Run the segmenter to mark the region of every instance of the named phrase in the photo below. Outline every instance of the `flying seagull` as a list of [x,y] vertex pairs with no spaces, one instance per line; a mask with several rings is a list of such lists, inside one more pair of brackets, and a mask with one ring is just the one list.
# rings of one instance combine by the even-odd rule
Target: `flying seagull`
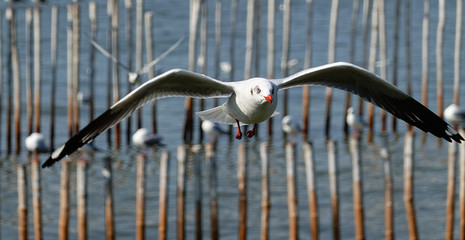
[[141,69],[135,72],[132,72],[129,67],[128,67],[121,62],[114,56],[112,55],[101,46],[95,41],[94,40],[90,40],[91,44],[100,52],[105,56],[110,59],[128,72],[128,78],[130,83],[133,84],[137,83],[139,79],[140,75],[147,73],[150,69],[152,67],[159,62],[165,57],[169,54],[180,45],[180,43],[184,40],[185,36],[182,36],[168,49],[164,52],[158,57],[151,62],[147,64]]
[[[307,69],[287,77],[278,79],[253,78],[246,80],[234,82],[223,82],[204,75],[184,70],[176,69],[164,73],[146,82],[117,102],[56,150],[52,154],[42,167],[49,167],[64,157],[72,153],[85,144],[90,142],[101,133],[119,122],[144,104],[154,99],[166,97],[182,96],[197,98],[228,98],[224,104],[208,110],[197,113],[201,118],[215,122],[238,125],[237,139],[242,139],[241,125],[256,124],[265,121],[276,114],[275,110],[278,102],[278,90],[307,85],[319,85],[336,88],[348,91],[358,95],[367,101],[371,102],[410,124],[445,140],[460,142],[464,140],[451,126],[426,107],[391,84],[374,74],[364,69],[348,63],[339,62]],[[247,132],[247,137],[252,137],[255,133],[254,129]]]

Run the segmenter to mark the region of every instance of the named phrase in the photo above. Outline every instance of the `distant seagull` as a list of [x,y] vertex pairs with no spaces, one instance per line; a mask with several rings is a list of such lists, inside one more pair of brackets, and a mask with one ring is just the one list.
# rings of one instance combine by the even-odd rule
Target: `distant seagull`
[[44,153],[48,153],[50,152],[50,148],[46,145],[44,136],[40,133],[34,132],[35,133],[31,133],[28,137],[25,138],[25,143],[26,149],[30,152]]
[[302,132],[301,124],[290,115],[287,115],[283,117],[282,122],[282,127],[283,131],[287,134],[288,140],[294,142],[297,140],[296,138],[298,134]]
[[[228,99],[223,105],[197,113],[201,118],[220,123],[237,124],[238,128],[237,139],[241,139],[243,135],[239,126],[263,122],[276,114],[275,110],[278,102],[278,90],[307,85],[319,85],[338,88],[357,94],[364,99],[382,107],[395,116],[425,131],[449,141],[453,140],[459,142],[465,140],[454,129],[438,116],[426,107],[391,84],[372,73],[364,69],[348,63],[333,63],[318,67],[307,69],[281,79],[252,78],[247,80],[231,82],[223,82],[204,75],[184,70],[176,69],[164,73],[146,82],[117,102],[100,116],[91,122],[63,145],[56,150],[41,167],[47,167],[64,157],[72,153],[85,144],[91,141],[101,133],[119,122],[144,104],[154,99],[166,97],[183,96],[198,98],[215,98],[223,97]],[[246,133],[250,137],[255,135],[256,127]]]
[[361,133],[362,129],[366,126],[366,122],[364,120],[360,115],[354,113],[356,112],[354,110],[351,106],[347,111],[346,121],[348,126],[350,127],[353,135],[355,136],[359,136]]
[[455,124],[460,124],[465,122],[465,109],[462,108],[455,104],[450,104],[444,111],[444,118],[448,121]]
[[220,125],[217,123],[207,120],[203,120],[202,125],[201,124],[202,129],[209,137],[209,141],[212,142],[216,142],[217,138],[222,135],[228,133],[226,130],[222,129]]
[[136,84],[139,80],[140,75],[147,73],[150,69],[152,67],[164,58],[180,45],[180,43],[184,40],[185,36],[181,36],[183,37],[179,38],[177,42],[176,42],[168,49],[158,57],[151,62],[147,64],[141,69],[135,72],[131,72],[130,68],[125,65],[116,58],[116,57],[112,55],[96,42],[94,40],[90,40],[91,44],[105,56],[110,59],[117,64],[127,71],[128,71],[128,79],[131,84]]
[[138,147],[144,148],[149,147],[159,146],[164,145],[160,142],[162,141],[162,137],[154,134],[147,129],[145,128],[140,128],[133,134],[132,139],[134,144]]

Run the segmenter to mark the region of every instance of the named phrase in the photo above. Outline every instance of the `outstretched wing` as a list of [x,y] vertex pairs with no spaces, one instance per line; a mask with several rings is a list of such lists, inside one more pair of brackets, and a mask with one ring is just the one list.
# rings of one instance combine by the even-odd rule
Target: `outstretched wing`
[[460,142],[464,139],[449,125],[438,116],[426,107],[391,84],[376,75],[364,69],[348,63],[333,63],[305,70],[283,79],[270,80],[277,85],[279,89],[284,89],[298,86],[309,85],[319,85],[341,89],[360,96],[365,100],[371,102],[410,124],[415,126],[426,132],[429,132],[448,141],[454,140]]
[[188,71],[178,69],[169,71],[153,79],[148,81],[117,102],[111,107],[97,118],[91,122],[63,145],[53,152],[47,161],[41,167],[49,167],[62,158],[72,153],[85,144],[91,141],[101,133],[119,122],[144,104],[154,99],[172,96],[181,96],[201,98],[226,97],[230,96],[234,91],[230,84],[199,74]]

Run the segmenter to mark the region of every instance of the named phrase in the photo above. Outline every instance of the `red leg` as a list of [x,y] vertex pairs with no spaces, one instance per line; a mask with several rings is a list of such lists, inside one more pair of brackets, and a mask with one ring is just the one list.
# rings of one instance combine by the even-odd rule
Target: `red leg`
[[235,137],[235,138],[240,140],[242,138],[242,134],[239,122],[237,119],[236,121],[238,129],[238,132],[236,136]]
[[254,136],[255,134],[256,136],[256,130],[257,124],[254,124],[254,126],[252,130],[247,131],[247,135],[249,139],[250,138]]

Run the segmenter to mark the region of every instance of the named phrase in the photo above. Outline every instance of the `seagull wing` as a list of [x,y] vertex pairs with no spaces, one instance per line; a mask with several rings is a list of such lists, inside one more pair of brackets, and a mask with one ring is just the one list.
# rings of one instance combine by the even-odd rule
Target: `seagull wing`
[[277,85],[279,89],[284,89],[298,86],[309,85],[319,85],[341,89],[360,96],[365,100],[371,102],[410,124],[415,126],[426,132],[429,132],[448,141],[454,140],[458,142],[465,140],[455,130],[438,116],[426,107],[391,84],[376,75],[364,69],[348,63],[333,63],[305,70],[285,78],[270,80]]
[[121,62],[114,56],[107,51],[95,41],[94,40],[90,40],[91,44],[101,53],[106,57],[111,59],[113,62],[117,64],[124,69],[129,72],[131,72],[131,70],[125,65]]
[[176,41],[171,47],[164,52],[158,57],[151,62],[145,65],[142,69],[138,71],[138,75],[139,74],[147,73],[151,68],[152,67],[159,62],[168,55],[181,44],[185,37],[184,35]]
[[174,69],[148,81],[117,102],[101,115],[90,123],[75,135],[69,139],[66,143],[53,152],[47,161],[41,167],[49,167],[62,158],[72,153],[85,144],[90,142],[101,133],[119,122],[144,104],[154,99],[172,96],[183,96],[201,98],[227,97],[233,94],[233,89],[232,84],[224,82],[199,74],[188,71]]

